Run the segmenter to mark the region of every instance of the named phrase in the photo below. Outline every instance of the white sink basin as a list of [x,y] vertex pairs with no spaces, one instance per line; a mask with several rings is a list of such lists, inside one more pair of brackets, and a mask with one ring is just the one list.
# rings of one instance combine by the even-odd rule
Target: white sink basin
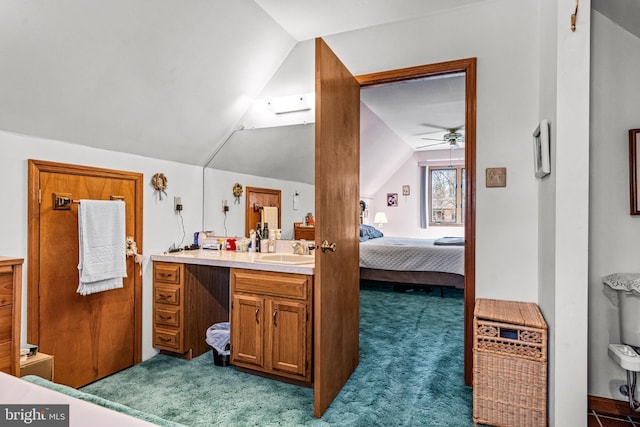
[[255,257],[255,262],[262,263],[284,264],[289,265],[310,264],[315,262],[315,255],[300,255],[290,254],[272,253],[270,254],[262,254]]

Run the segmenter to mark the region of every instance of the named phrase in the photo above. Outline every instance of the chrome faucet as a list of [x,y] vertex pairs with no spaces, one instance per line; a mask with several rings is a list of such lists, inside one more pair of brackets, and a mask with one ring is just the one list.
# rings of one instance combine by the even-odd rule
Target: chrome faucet
[[301,241],[297,241],[292,244],[293,250],[293,254],[302,255],[308,254],[308,246],[305,245],[305,242],[303,238]]

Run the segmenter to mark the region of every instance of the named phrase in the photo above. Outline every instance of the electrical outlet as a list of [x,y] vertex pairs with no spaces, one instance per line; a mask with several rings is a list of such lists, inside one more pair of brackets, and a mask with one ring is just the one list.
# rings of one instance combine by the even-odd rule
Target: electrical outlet
[[182,211],[183,208],[182,201],[181,197],[177,196],[175,196],[174,199],[174,207],[175,211]]
[[229,211],[229,208],[227,200],[223,200],[222,205],[222,211],[225,213]]
[[486,188],[493,187],[506,187],[506,181],[507,171],[505,167],[499,168],[486,168]]

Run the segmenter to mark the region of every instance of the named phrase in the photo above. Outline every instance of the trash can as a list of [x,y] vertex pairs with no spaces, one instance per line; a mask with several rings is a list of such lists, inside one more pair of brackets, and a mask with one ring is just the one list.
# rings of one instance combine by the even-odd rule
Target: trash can
[[226,366],[230,365],[230,322],[220,322],[222,323],[217,323],[208,328],[206,332],[206,341],[208,345],[212,347],[214,364],[217,366]]

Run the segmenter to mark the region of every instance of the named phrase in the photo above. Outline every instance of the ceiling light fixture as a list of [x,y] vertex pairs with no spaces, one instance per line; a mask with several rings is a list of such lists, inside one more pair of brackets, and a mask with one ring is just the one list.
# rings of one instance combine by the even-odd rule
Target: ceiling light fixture
[[271,99],[267,101],[267,109],[275,114],[285,114],[289,113],[307,111],[311,110],[314,102],[314,94],[304,94],[280,97]]

